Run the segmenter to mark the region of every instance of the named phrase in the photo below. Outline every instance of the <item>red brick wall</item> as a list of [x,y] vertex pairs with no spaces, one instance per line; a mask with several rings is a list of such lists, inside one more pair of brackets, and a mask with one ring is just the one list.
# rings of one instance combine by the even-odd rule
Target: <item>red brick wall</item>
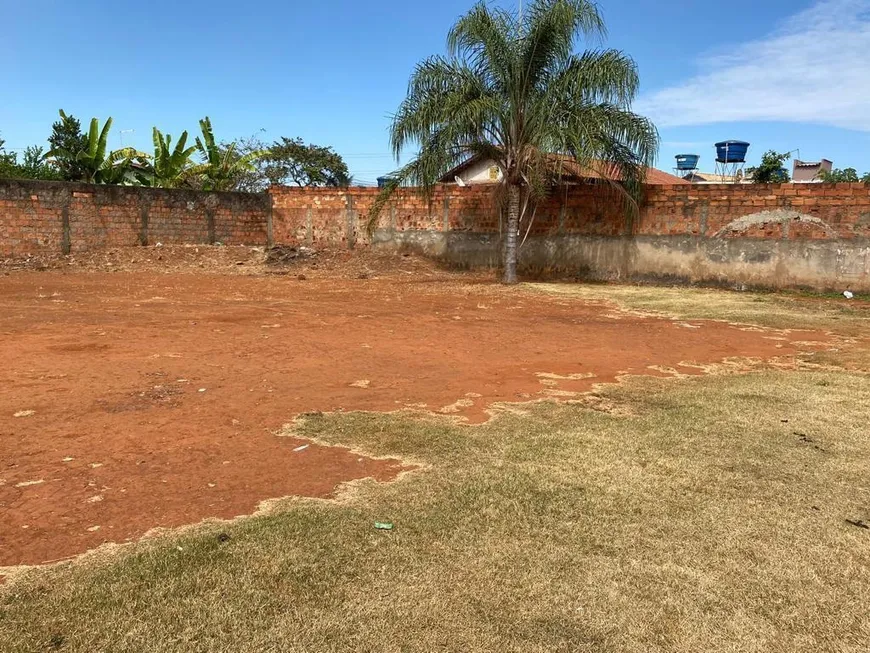
[[[859,184],[778,184],[770,185],[677,185],[649,186],[639,215],[627,217],[619,194],[602,185],[589,185],[563,188],[537,204],[531,235],[575,234],[613,236],[624,234],[803,239],[850,239],[870,236],[870,186]],[[349,239],[365,244],[367,215],[378,189],[354,188],[349,190],[323,189],[272,188],[275,242],[347,243]],[[500,208],[493,189],[481,186],[461,188],[452,185],[436,188],[428,201],[412,189],[401,189],[381,213],[378,226],[401,231],[419,229],[443,231],[446,220],[450,230],[498,233]]]
[[53,202],[48,203],[41,201],[38,194],[21,185],[11,186],[6,182],[0,181],[0,257],[4,258],[25,256],[50,251],[60,253],[64,239],[62,207]]
[[[342,243],[368,243],[367,228],[369,212],[379,192],[376,188],[329,189],[310,188],[274,187],[270,190],[273,206],[274,242]],[[400,190],[381,212],[378,227],[404,231],[420,229],[426,230],[498,231],[498,209],[491,189],[444,186],[436,188],[428,200],[413,190]]]
[[[801,238],[824,239],[870,237],[870,186],[860,183],[835,184],[700,185],[652,186],[648,188],[647,198],[636,233],[648,235],[675,234],[689,234],[706,236],[780,238],[797,239]],[[765,212],[776,216],[786,212],[802,213],[802,219],[757,224],[740,230],[726,229],[732,222],[742,217]],[[814,218],[819,222],[803,220],[803,215]]]
[[31,181],[0,180],[0,258],[12,258],[65,251],[76,253],[111,247],[161,243],[172,244],[221,242],[227,244],[266,244],[271,206],[270,198],[266,194],[220,193]]
[[[379,191],[367,188],[339,189],[273,188],[268,195],[217,193],[45,182],[0,180],[0,258],[67,250],[73,253],[113,246],[162,243],[189,243],[266,244],[271,223],[274,242],[345,245],[367,244],[367,215]],[[533,211],[532,235],[680,235],[801,240],[820,240],[870,238],[870,186],[862,184],[787,184],[779,185],[695,185],[649,186],[639,215],[627,219],[618,195],[603,186],[589,185],[561,189],[537,204]],[[378,226],[399,231],[422,230],[499,233],[501,208],[492,188],[482,186],[461,188],[451,185],[436,188],[428,200],[412,189],[401,189],[382,210]]]

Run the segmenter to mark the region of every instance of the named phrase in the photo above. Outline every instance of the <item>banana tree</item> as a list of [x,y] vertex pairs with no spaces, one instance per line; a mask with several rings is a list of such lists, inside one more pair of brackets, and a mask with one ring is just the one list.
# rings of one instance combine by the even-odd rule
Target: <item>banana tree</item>
[[83,174],[81,181],[98,184],[120,184],[132,181],[132,168],[134,159],[148,157],[143,153],[139,152],[133,148],[123,148],[112,151],[108,151],[108,140],[113,120],[110,116],[101,130],[97,117],[92,119],[85,148],[77,152],[73,152],[63,148],[55,148],[46,155],[60,161],[76,161]]
[[186,147],[188,132],[184,130],[174,148],[171,148],[172,136],[168,134],[164,135],[154,126],[153,131],[154,154],[152,159],[136,177],[142,185],[166,188],[174,188],[183,184],[191,169],[191,157],[197,150],[196,146]]
[[113,151],[108,154],[96,172],[92,183],[116,185],[137,185],[136,169],[142,167],[147,159],[147,154],[138,151],[134,148],[128,147]]
[[202,136],[195,139],[196,148],[203,159],[203,163],[190,168],[190,174],[200,176],[202,190],[225,191],[234,189],[240,176],[244,173],[255,170],[254,163],[264,152],[256,151],[241,156],[236,150],[236,144],[221,145],[216,142],[212,126],[208,116],[199,121]]

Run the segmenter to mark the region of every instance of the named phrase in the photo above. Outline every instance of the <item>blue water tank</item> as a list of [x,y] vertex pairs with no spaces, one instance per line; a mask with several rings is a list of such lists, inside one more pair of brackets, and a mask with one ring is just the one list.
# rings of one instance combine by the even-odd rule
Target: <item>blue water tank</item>
[[722,163],[744,163],[745,159],[750,143],[738,140],[727,140],[715,144],[717,152],[717,162]]
[[678,154],[676,157],[676,166],[678,170],[685,171],[689,171],[696,170],[700,156],[693,154]]
[[377,177],[377,184],[379,188],[383,188],[389,183],[394,181],[395,177],[387,175],[388,176],[383,176]]

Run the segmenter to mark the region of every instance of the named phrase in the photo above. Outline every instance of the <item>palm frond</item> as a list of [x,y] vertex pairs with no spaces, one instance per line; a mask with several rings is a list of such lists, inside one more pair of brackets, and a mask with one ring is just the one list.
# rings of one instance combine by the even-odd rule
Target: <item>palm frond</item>
[[452,57],[463,60],[483,78],[494,86],[503,90],[509,89],[516,70],[516,39],[517,23],[515,17],[505,10],[489,6],[484,2],[479,2],[451,28],[447,40],[448,50]]
[[627,107],[635,99],[639,86],[639,77],[636,64],[632,58],[619,50],[588,50],[579,55],[571,56],[555,68],[544,92],[557,106],[566,107],[576,104],[592,102],[607,102]]
[[525,15],[522,27],[520,62],[519,68],[524,79],[524,88],[533,88],[537,86],[542,76],[546,78],[547,71],[555,67],[571,56],[577,36],[602,37],[606,34],[606,27],[595,3],[588,0],[559,0],[555,2],[543,0],[534,1]]
[[394,117],[391,132],[391,147],[397,158],[407,145],[423,143],[432,137],[435,132],[447,130],[453,134],[454,140],[464,142],[499,139],[504,117],[502,105],[497,94],[493,93],[471,69],[466,66],[436,56],[420,64],[411,80],[409,96],[402,104]]

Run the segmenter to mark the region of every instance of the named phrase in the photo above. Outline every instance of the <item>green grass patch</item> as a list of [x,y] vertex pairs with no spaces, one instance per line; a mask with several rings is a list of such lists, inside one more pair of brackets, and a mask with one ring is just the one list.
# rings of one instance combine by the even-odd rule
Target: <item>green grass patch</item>
[[867,338],[870,319],[870,307],[867,303],[850,301],[842,297],[826,298],[819,296],[807,296],[796,293],[763,293],[741,292],[696,288],[667,288],[647,286],[551,283],[523,284],[525,290],[568,298],[612,302],[630,310],[650,312],[682,319],[712,319],[784,329],[812,329],[831,330],[844,334]]
[[[601,393],[615,412],[596,411],[581,405],[538,404],[526,416],[504,415],[483,427],[467,428],[442,420],[368,414],[325,415],[300,424],[303,434],[378,454],[403,455],[429,465],[390,484],[360,483],[339,501],[287,500],[272,514],[198,528],[125,548],[113,555],[30,572],[3,590],[0,600],[0,651],[134,651],[768,651],[860,650],[870,636],[870,532],[847,523],[846,519],[870,521],[870,385],[863,375],[843,373],[768,373],[681,380],[637,379]],[[394,531],[376,531],[374,521],[393,521]]]

